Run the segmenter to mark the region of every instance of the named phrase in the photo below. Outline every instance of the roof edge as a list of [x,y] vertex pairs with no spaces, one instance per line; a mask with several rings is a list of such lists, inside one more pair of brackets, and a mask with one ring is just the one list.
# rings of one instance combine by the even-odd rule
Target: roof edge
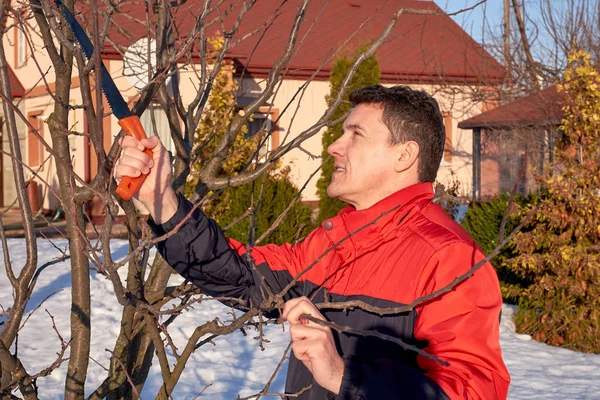
[[[382,71],[380,77],[382,83],[416,82],[437,83],[450,83],[454,84],[461,83],[470,83],[468,84],[478,83],[484,86],[496,85],[503,82],[503,77],[499,76],[493,76],[483,80],[480,76],[458,75],[446,75],[422,73],[404,72],[390,72]],[[324,68],[319,70],[308,68],[297,68],[286,72],[284,79],[297,78],[305,79],[312,78],[315,80],[328,80],[331,72],[331,68]],[[246,74],[255,77],[264,78],[268,76],[272,69],[272,66],[256,66],[244,67],[238,63],[238,71],[235,75]]]
[[522,127],[552,127],[560,125],[561,121],[559,120],[532,120],[528,121],[525,120],[521,121],[504,121],[482,122],[469,122],[465,121],[457,123],[460,129],[475,129],[479,128],[488,129],[502,129]]

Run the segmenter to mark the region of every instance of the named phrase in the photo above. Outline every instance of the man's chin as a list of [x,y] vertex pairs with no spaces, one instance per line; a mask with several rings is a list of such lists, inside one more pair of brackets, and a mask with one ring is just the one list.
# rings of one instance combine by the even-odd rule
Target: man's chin
[[330,183],[327,189],[327,194],[329,198],[335,199],[339,198],[340,194],[339,191],[336,190],[336,188],[332,188]]
[[348,201],[346,200],[343,192],[339,190],[335,190],[335,188],[332,189],[328,188],[327,193],[328,197],[333,198],[331,199],[336,199],[343,202],[348,203]]

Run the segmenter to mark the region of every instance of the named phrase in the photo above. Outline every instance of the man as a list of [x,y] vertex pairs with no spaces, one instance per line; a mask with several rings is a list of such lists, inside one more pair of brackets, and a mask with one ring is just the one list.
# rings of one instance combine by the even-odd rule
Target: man
[[[328,190],[329,195],[349,203],[337,216],[326,221],[298,245],[254,247],[250,253],[257,270],[247,261],[245,245],[225,239],[218,225],[196,209],[177,233],[158,244],[158,250],[176,271],[211,295],[235,297],[256,305],[263,300],[262,277],[273,292],[279,292],[298,275],[298,281],[286,295],[283,316],[290,324],[293,354],[289,362],[286,394],[301,393],[300,399],[338,398],[343,399],[502,399],[507,397],[509,375],[502,360],[499,342],[499,320],[501,297],[495,272],[489,263],[451,291],[417,306],[412,312],[380,315],[360,307],[341,309],[331,307],[320,310],[313,304],[328,302],[363,302],[373,307],[388,308],[405,305],[446,286],[484,257],[474,241],[432,201],[432,188],[442,156],[445,137],[443,121],[436,101],[425,93],[400,86],[388,88],[376,85],[355,91],[350,98],[354,108],[344,123],[342,135],[327,150],[334,159],[334,172]],[[192,205],[171,189],[169,167],[166,152],[155,137],[141,142],[129,137],[123,140],[123,156],[115,172],[115,177],[149,175],[138,196],[153,218],[150,223],[155,233],[161,235],[173,229],[190,212]],[[337,332],[300,316],[306,314],[360,331],[372,331],[397,338],[441,360],[446,364],[377,337]],[[144,154],[145,147],[153,150],[153,160]]]

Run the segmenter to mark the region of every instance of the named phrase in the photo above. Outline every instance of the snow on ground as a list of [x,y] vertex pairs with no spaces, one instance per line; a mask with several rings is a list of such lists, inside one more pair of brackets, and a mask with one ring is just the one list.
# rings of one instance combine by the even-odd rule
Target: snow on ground
[[512,379],[509,394],[509,399],[577,399],[596,400],[600,399],[600,354],[586,354],[551,346],[535,341],[528,335],[522,335],[515,332],[514,315],[517,307],[504,305],[501,328],[501,344],[504,359]]
[[[208,386],[199,399],[235,399],[238,394],[246,396],[260,391],[273,372],[288,343],[288,334],[277,326],[265,327],[266,338],[271,341],[265,344],[265,351],[261,351],[255,338],[257,331],[249,329],[246,337],[239,331],[225,337],[215,339],[214,344],[207,344],[193,354],[173,395],[174,399],[192,399]],[[508,398],[516,400],[545,399],[600,399],[600,355],[590,355],[548,346],[534,341],[528,336],[515,333],[513,319],[514,307],[504,305],[501,340],[505,361],[513,378]],[[47,296],[51,295],[32,315],[20,331],[18,345],[18,354],[29,372],[33,373],[47,366],[55,359],[61,345],[53,330],[46,309],[55,317],[58,330],[68,341],[69,333],[70,286],[69,263],[65,262],[49,267],[42,273],[26,312],[32,312]],[[111,349],[118,334],[121,309],[113,294],[111,283],[101,275],[91,271],[92,299],[92,321],[93,329],[91,357],[104,366],[108,366],[109,354],[105,349]],[[205,301],[177,318],[169,330],[177,346],[181,349],[196,326],[217,316],[224,320],[231,318],[230,309],[214,301]],[[62,399],[67,362],[62,367],[38,382],[41,399]],[[155,359],[141,398],[154,398],[161,384],[160,369]],[[9,252],[13,266],[18,270],[25,262],[25,242],[21,239],[8,240]],[[91,360],[86,388],[89,393],[102,382],[106,371]],[[61,254],[47,240],[38,240],[40,265],[57,257]],[[5,273],[0,273],[0,304],[5,308],[12,306],[12,292]],[[112,243],[114,260],[127,255],[127,242],[115,239]],[[271,386],[271,393],[282,392],[285,380],[285,366]],[[54,245],[62,249],[68,249],[66,240],[55,240]],[[4,272],[4,260],[0,263]],[[180,281],[174,275],[173,281]],[[171,357],[171,367],[175,361]]]

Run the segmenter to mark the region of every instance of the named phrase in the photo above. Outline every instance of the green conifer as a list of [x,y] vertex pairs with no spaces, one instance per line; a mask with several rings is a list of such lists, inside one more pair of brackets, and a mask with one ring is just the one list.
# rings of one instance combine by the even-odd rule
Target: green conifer
[[[362,61],[353,77],[345,93],[343,100],[332,115],[332,121],[341,118],[351,109],[351,105],[348,99],[351,92],[362,87],[379,83],[380,71],[378,62],[376,56],[374,55]],[[319,199],[318,207],[319,205],[318,224],[326,219],[335,216],[346,204],[338,200],[330,198],[327,194],[327,187],[331,181],[334,163],[332,158],[323,164],[321,172],[321,176],[317,183]],[[330,93],[327,98],[328,106],[339,92],[343,81],[353,64],[354,60],[347,57],[343,57],[334,62],[330,78]],[[328,157],[327,149],[341,134],[343,122],[342,122],[328,128],[323,135],[322,140],[323,147],[322,154],[324,160]],[[358,54],[362,53],[362,50],[356,53]]]

